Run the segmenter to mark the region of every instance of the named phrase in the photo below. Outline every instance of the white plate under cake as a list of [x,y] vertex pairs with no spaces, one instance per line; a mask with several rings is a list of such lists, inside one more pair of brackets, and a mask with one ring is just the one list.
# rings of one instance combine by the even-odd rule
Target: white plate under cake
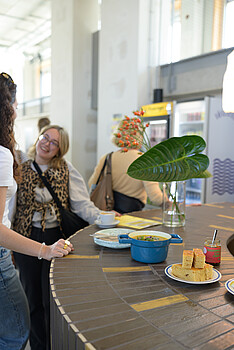
[[179,278],[173,275],[172,270],[172,264],[165,268],[165,274],[170,278],[180,282],[192,284],[207,284],[216,282],[220,280],[222,276],[220,272],[217,270],[213,268],[213,275],[211,279],[203,281],[198,281],[200,282],[194,281],[190,281]]

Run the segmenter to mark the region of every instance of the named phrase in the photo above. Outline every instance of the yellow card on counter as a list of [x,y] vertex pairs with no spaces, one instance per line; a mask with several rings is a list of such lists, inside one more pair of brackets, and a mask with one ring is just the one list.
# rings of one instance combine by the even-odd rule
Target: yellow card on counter
[[163,223],[160,221],[153,220],[147,219],[142,218],[129,215],[123,215],[120,217],[118,217],[119,222],[118,226],[123,226],[132,228],[137,229],[141,229],[146,228],[151,226],[160,225]]

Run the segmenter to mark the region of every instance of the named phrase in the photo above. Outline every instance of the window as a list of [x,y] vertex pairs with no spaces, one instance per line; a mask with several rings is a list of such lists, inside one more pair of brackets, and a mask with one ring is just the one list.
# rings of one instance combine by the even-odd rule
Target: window
[[164,64],[177,61],[222,49],[234,46],[234,0],[161,0],[162,18],[161,22],[160,55],[160,64]]

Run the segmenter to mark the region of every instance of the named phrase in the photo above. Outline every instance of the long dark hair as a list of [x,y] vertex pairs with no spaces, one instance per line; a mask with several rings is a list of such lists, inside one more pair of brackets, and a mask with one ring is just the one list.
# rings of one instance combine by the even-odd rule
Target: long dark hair
[[16,141],[14,135],[14,119],[13,121],[14,110],[12,105],[15,101],[16,97],[16,85],[11,77],[6,73],[1,73],[0,76],[0,145],[4,146],[10,150],[12,154],[14,159],[13,168],[14,177],[17,181],[20,176],[19,171],[19,167],[14,155]]

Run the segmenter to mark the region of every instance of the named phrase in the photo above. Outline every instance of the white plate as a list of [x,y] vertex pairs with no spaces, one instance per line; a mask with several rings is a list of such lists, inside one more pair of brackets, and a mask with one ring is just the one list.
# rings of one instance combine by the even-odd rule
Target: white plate
[[112,224],[105,224],[107,225],[101,224],[97,219],[95,222],[96,226],[97,225],[101,228],[112,228],[118,225],[120,221],[119,220],[115,220]]
[[[118,235],[123,234],[127,234],[134,231],[134,230],[122,228],[114,228],[112,229],[108,229],[97,231],[93,237],[94,238],[94,242],[98,245],[110,248],[117,249],[129,248],[132,245],[130,244],[123,244],[119,243],[118,236]],[[116,241],[115,239],[110,241],[108,241],[108,237],[116,238]],[[107,236],[106,239],[102,236],[104,235]],[[98,238],[98,235],[99,233],[101,238]]]
[[216,282],[220,280],[222,276],[221,273],[217,270],[213,268],[213,277],[212,279],[200,282],[190,281],[184,280],[177,277],[172,274],[172,271],[171,266],[173,265],[170,265],[165,268],[165,274],[169,277],[177,281],[192,284],[207,284]]
[[227,290],[228,291],[232,294],[234,295],[234,279],[232,279],[228,280],[225,284],[225,286]]

